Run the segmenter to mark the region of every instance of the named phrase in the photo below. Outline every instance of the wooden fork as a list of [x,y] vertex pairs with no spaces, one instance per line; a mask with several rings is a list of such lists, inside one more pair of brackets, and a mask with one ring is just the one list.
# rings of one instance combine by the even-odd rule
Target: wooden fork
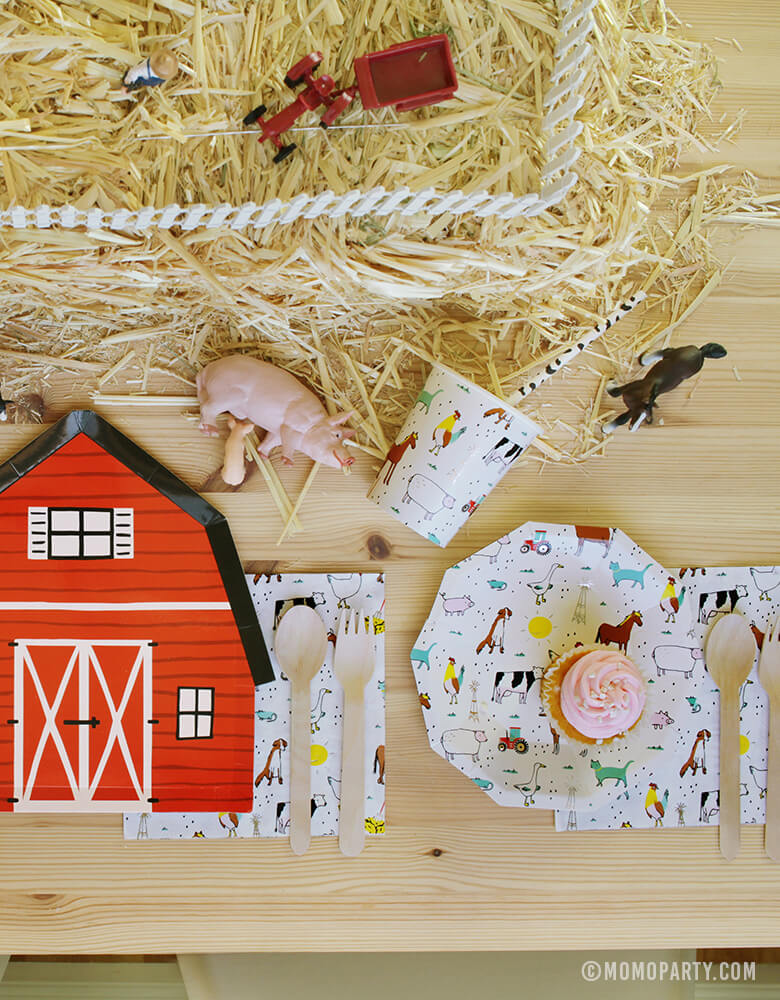
[[780,616],[772,625],[767,627],[759,660],[758,678],[769,698],[769,723],[766,798],[765,838],[765,848],[767,855],[775,861],[780,861]]
[[339,624],[333,663],[334,674],[344,690],[341,790],[339,822],[339,845],[343,854],[350,856],[358,855],[364,847],[365,832],[365,688],[375,669],[374,639],[371,630],[371,617],[366,618],[363,611],[353,613],[345,611]]

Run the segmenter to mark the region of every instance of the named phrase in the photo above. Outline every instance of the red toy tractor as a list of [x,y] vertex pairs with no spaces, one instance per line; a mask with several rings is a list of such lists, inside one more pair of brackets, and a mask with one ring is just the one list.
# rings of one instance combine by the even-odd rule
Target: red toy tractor
[[272,160],[279,162],[291,154],[297,146],[292,143],[286,144],[279,138],[306,112],[322,106],[326,109],[320,119],[320,125],[325,129],[339,117],[359,94],[365,109],[370,109],[394,105],[397,111],[404,111],[438,103],[451,97],[458,87],[447,36],[443,34],[402,42],[387,49],[357,58],[354,63],[356,82],[347,88],[336,90],[334,79],[325,74],[315,78],[314,73],[323,59],[322,52],[312,52],[293,66],[284,81],[292,90],[304,82],[306,86],[293,102],[269,119],[264,119],[266,107],[260,104],[243,119],[245,125],[257,123],[262,129],[258,141],[271,140],[278,150]]

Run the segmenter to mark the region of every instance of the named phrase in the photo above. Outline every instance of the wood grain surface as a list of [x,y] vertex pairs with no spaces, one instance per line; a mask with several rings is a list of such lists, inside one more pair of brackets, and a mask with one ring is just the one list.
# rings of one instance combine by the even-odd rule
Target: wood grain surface
[[[681,390],[661,401],[665,425],[617,435],[604,457],[577,468],[518,464],[443,553],[363,499],[373,476],[370,462],[359,460],[350,478],[321,469],[300,511],[306,531],[275,548],[281,522],[256,473],[241,490],[213,492],[222,458],[219,443],[199,437],[195,424],[174,413],[104,409],[105,416],[198,490],[228,516],[246,567],[298,571],[382,569],[387,571],[387,835],[369,840],[361,857],[344,859],[334,838],[316,839],[304,858],[293,857],[286,841],[124,843],[119,817],[0,815],[0,953],[513,949],[780,946],[780,866],[764,856],[762,827],[744,827],[739,858],[730,864],[719,856],[717,828],[555,834],[550,812],[501,808],[429,748],[407,656],[445,567],[527,519],[616,525],[665,565],[780,564],[780,337],[780,227],[748,230],[723,225],[716,234],[717,250],[731,264],[723,283],[677,333],[676,343],[723,342],[729,359],[710,363],[693,394]],[[674,6],[695,38],[738,38],[744,50],[716,42],[724,87],[716,113],[748,110],[744,130],[720,155],[687,159],[682,168],[727,161],[754,170],[766,191],[780,188],[780,81],[775,64],[780,45],[780,6],[755,0],[680,0]],[[37,433],[29,427],[1,426],[0,459],[9,455]],[[303,460],[281,474],[292,494],[301,488],[309,464]],[[563,375],[542,390],[553,404],[564,400],[568,381]],[[89,402],[73,381],[56,412]],[[390,555],[380,562],[370,558],[369,538],[385,538]]]

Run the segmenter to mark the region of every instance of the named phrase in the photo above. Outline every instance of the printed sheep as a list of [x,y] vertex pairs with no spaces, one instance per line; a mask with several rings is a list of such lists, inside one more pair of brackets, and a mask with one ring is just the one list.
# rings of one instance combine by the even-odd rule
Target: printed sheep
[[452,508],[456,500],[431,479],[421,474],[417,473],[411,476],[408,482],[405,493],[402,497],[402,502],[412,501],[418,505],[425,511],[424,520],[430,520],[444,508]]
[[466,755],[471,756],[474,763],[478,761],[480,745],[488,740],[484,731],[476,731],[463,728],[457,728],[443,732],[441,739],[441,743],[445,753],[446,760],[451,761],[455,755]]
[[686,678],[690,678],[697,662],[703,659],[703,653],[700,648],[674,645],[659,645],[654,648],[652,656],[656,666],[658,676],[662,676],[671,671],[683,673]]

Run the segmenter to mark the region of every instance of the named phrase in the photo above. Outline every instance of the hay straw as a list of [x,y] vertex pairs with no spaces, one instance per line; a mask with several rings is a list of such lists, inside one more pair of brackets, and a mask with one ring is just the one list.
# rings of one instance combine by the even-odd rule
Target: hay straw
[[82,361],[48,355],[2,348],[0,352],[0,359],[7,359],[24,363],[29,366],[49,366],[87,373],[93,373],[100,372],[104,366],[98,363]]
[[[0,97],[5,105],[0,134],[13,135],[15,148],[7,152],[6,188],[16,202],[39,204],[46,187],[53,204],[75,201],[84,208],[111,203],[135,208],[144,203],[263,203],[290,190],[317,193],[329,184],[341,194],[362,183],[369,166],[370,186],[392,183],[400,169],[410,174],[415,190],[440,182],[464,189],[486,166],[496,168],[497,190],[509,190],[513,180],[527,190],[538,178],[542,156],[537,129],[540,112],[538,81],[541,66],[549,67],[556,38],[557,11],[552,0],[531,4],[511,2],[433,4],[426,0],[373,4],[344,17],[342,0],[303,0],[290,4],[275,0],[257,6],[234,0],[135,4],[114,0],[99,4],[37,0],[5,4],[0,12]],[[353,58],[419,35],[447,31],[459,62],[460,92],[455,102],[398,116],[392,109],[365,112],[358,99],[338,123],[338,142],[321,130],[314,113],[301,118],[296,136],[301,152],[281,168],[271,163],[276,148],[258,142],[239,126],[246,112],[262,101],[273,114],[291,101],[283,80],[291,65],[316,48],[325,54],[322,69],[344,87],[354,83]],[[181,72],[164,86],[122,96],[120,86],[124,71],[162,45],[176,54]],[[508,161],[501,156],[507,137],[515,150]]]
[[310,471],[296,500],[282,531],[276,543],[277,546],[283,542],[293,524],[296,520],[296,516],[319,468],[320,463],[314,462]]
[[245,439],[245,448],[250,459],[254,461],[263,476],[270,493],[285,525],[289,519],[296,531],[301,529],[301,524],[295,513],[293,506],[275,470],[269,461],[259,454],[254,438],[254,434],[250,434]]
[[[94,403],[98,405],[138,406],[145,407],[171,406],[179,409],[183,407],[197,406],[197,398],[193,396],[122,394],[111,394],[96,392],[92,397]],[[100,384],[110,376],[113,369],[109,369],[101,379]]]
[[104,373],[98,380],[98,385],[102,387],[105,383],[111,379],[128,363],[135,358],[135,352],[130,350]]
[[[77,376],[90,390],[111,381],[117,393],[96,392],[95,405],[194,406],[194,373],[227,353],[247,352],[282,366],[311,386],[330,411],[356,410],[357,448],[380,459],[417,397],[427,363],[436,359],[509,399],[530,373],[582,337],[637,288],[648,292],[642,312],[607,331],[599,346],[522,404],[544,430],[535,443],[537,461],[579,462],[604,450],[597,433],[602,374],[624,375],[643,347],[671,337],[716,287],[723,273],[709,242],[714,226],[780,225],[780,198],[750,174],[721,167],[685,172],[677,167],[686,150],[713,150],[740,122],[713,122],[708,109],[718,86],[716,62],[707,46],[685,38],[674,15],[662,4],[602,0],[595,8],[594,59],[585,81],[578,182],[561,207],[518,222],[471,217],[350,217],[279,224],[255,231],[176,231],[145,236],[60,229],[0,232],[0,383],[41,387]],[[0,94],[6,123],[21,122],[1,154],[0,202],[136,208],[144,204],[244,202],[377,185],[425,188],[433,178],[468,191],[490,182],[492,193],[536,190],[544,158],[539,113],[551,66],[557,16],[551,0],[366,3],[342,24],[333,23],[333,0],[265,3],[107,0],[98,6],[30,0],[5,4],[0,11]],[[341,123],[372,128],[301,133],[299,155],[274,168],[267,148],[240,134],[184,141],[186,133],[230,131],[260,99],[273,108],[290,99],[282,75],[302,53],[321,48],[329,74],[346,81],[354,56],[436,29],[450,33],[461,86],[455,102],[401,116],[351,109]],[[123,71],[160,44],[176,52],[182,70],[175,80],[120,101],[118,91]],[[271,465],[255,457],[285,524],[293,507]],[[166,140],[134,141],[165,133]]]

